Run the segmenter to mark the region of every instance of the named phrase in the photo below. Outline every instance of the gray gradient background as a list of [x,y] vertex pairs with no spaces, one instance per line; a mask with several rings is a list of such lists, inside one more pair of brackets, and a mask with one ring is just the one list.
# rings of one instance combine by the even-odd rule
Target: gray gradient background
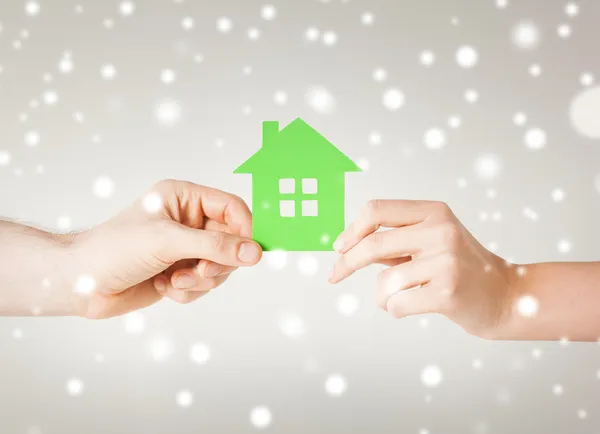
[[[498,253],[517,262],[556,260],[591,260],[599,258],[600,196],[592,183],[600,168],[600,143],[581,138],[568,122],[568,106],[582,88],[578,78],[584,70],[600,75],[598,52],[600,1],[580,1],[581,13],[575,19],[565,16],[565,1],[511,0],[507,9],[498,9],[493,0],[350,1],[276,0],[277,18],[267,22],[260,17],[261,1],[138,1],[133,17],[120,17],[117,1],[43,0],[40,16],[26,17],[23,1],[3,0],[0,6],[0,149],[12,153],[11,165],[0,168],[0,214],[54,228],[59,216],[68,215],[77,229],[94,225],[114,215],[158,180],[173,177],[218,187],[250,198],[250,178],[230,174],[260,143],[260,121],[274,118],[285,123],[300,115],[352,157],[369,161],[371,170],[348,176],[347,215],[352,220],[366,200],[378,197],[446,200],[483,244],[498,243]],[[335,288],[325,282],[334,254],[318,254],[320,269],[315,276],[304,276],[296,266],[300,255],[290,254],[285,269],[273,271],[266,261],[254,269],[241,271],[222,288],[192,305],[182,306],[166,301],[144,312],[147,327],[142,335],[126,335],[122,319],[94,323],[76,319],[0,319],[0,433],[240,433],[257,431],[248,421],[251,407],[266,404],[274,415],[270,432],[285,433],[437,433],[594,433],[600,431],[600,348],[597,344],[495,343],[474,339],[442,317],[432,316],[425,329],[418,318],[396,321],[374,308],[375,269],[365,270]],[[521,52],[510,41],[510,29],[521,19],[531,19],[543,30],[542,44],[534,51]],[[538,125],[548,133],[548,147],[535,153],[523,145],[524,129],[511,122],[516,111],[526,112],[529,126]],[[152,115],[157,102],[168,97],[179,101],[185,118],[173,128],[160,127]],[[305,92],[313,85],[325,86],[336,98],[336,110],[325,116],[305,105]],[[494,153],[502,162],[502,173],[492,182],[479,181],[472,168],[481,153]],[[299,314],[305,321],[306,334],[295,341],[283,335],[277,325],[283,312]],[[440,151],[427,150],[422,144],[423,132],[434,125],[447,130],[449,143]],[[479,64],[471,70],[460,69],[453,58],[457,47],[469,43],[479,51]],[[334,48],[304,40],[304,31],[310,26],[337,32],[339,39]],[[161,335],[174,345],[173,357],[160,364],[151,359],[148,344]],[[407,105],[392,113],[381,104],[382,92],[391,85],[403,89]],[[188,356],[189,345],[200,340],[211,346],[214,357],[203,367],[192,363]],[[445,380],[434,390],[421,385],[420,370],[429,363],[441,366]],[[341,373],[348,381],[348,391],[337,399],[326,394],[323,383],[330,373]],[[351,292],[360,298],[360,310],[349,318],[335,308],[338,295]],[[93,181],[104,174],[116,182],[116,193],[106,200],[93,196]],[[61,99],[56,106],[29,107],[47,89],[56,89]],[[71,376],[83,379],[86,391],[79,397],[68,396],[64,386]],[[175,394],[183,388],[193,391],[196,402],[186,410],[176,405]],[[56,68],[65,50],[72,51],[75,69],[67,76]],[[215,31],[218,16],[231,16],[235,28],[227,35]],[[425,48],[436,53],[436,65],[425,69],[417,59]],[[104,63],[115,64],[119,76],[113,81],[103,80],[99,71]],[[33,149],[24,145],[23,135],[32,129],[40,133],[41,143]],[[158,79],[163,67],[177,72],[177,82],[167,86]],[[574,34],[566,41],[557,36],[556,26],[569,21]],[[467,88],[478,89],[480,100],[468,105],[462,97]],[[380,66],[389,72],[385,83],[374,82],[371,71]],[[448,115],[459,114],[464,124],[454,131],[446,126]],[[273,102],[274,92],[285,90],[290,100],[282,108]],[[382,132],[383,144],[371,147],[367,138],[373,129]],[[551,200],[551,190],[562,187],[568,196],[561,204]],[[540,78],[531,78],[526,69],[536,61],[544,68]],[[502,212],[501,221],[480,221],[480,212]],[[569,254],[558,253],[557,242],[568,238],[574,247]],[[22,28],[30,32],[19,51],[12,47]],[[191,15],[197,23],[192,31],[182,30],[180,20]],[[360,15],[369,10],[376,16],[372,27],[361,24]],[[522,215],[526,205],[539,212],[537,224]],[[261,29],[261,39],[252,42],[245,33],[250,26]],[[562,397],[551,393],[554,383],[565,387]],[[76,124],[71,114],[82,111],[86,121]],[[103,27],[105,17],[116,21],[113,30]],[[22,340],[11,337],[15,328],[23,330]],[[473,359],[482,359],[483,368],[472,369]],[[468,180],[466,189],[457,187],[458,177]],[[539,360],[531,355],[534,347],[543,350]],[[98,352],[106,357],[103,364],[93,361]],[[247,77],[241,71],[246,64],[254,69]],[[493,200],[485,194],[491,187],[498,193]],[[43,82],[44,73],[52,74],[52,83]],[[587,410],[587,419],[578,418],[579,409]],[[198,52],[205,57],[201,64],[193,60]]]

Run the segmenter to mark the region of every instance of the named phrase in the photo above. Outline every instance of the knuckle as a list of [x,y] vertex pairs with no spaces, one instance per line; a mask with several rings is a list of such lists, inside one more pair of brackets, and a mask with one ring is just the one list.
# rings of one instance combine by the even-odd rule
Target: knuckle
[[209,248],[213,251],[220,252],[224,251],[226,247],[226,238],[224,234],[220,232],[206,232],[209,234],[208,243]]
[[364,213],[367,218],[369,219],[373,219],[378,215],[379,211],[381,208],[382,201],[379,199],[375,199],[368,201],[364,209]]
[[442,244],[444,246],[450,250],[452,250],[457,246],[460,234],[458,227],[455,224],[448,222],[440,224],[438,228],[440,241]]
[[449,219],[452,215],[453,217],[453,213],[451,209],[447,203],[440,201],[438,201],[433,203],[433,209],[436,215],[440,216],[443,219]]
[[379,251],[384,243],[384,238],[383,233],[379,232],[375,232],[367,237],[364,241],[366,249],[369,254],[372,254]]

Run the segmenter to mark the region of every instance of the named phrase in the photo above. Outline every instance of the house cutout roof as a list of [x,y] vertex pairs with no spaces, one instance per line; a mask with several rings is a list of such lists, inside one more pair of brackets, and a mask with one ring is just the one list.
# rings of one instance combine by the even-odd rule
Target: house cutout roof
[[240,174],[246,174],[261,173],[285,176],[302,176],[349,172],[360,172],[361,170],[355,163],[302,119],[298,118],[279,131],[279,123],[275,121],[263,122],[263,143],[261,149],[236,169],[233,173]]

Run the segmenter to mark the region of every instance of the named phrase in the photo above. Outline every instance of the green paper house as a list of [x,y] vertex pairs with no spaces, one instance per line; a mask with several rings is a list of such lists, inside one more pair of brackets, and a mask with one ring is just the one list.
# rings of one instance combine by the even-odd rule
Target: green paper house
[[253,237],[265,250],[306,251],[323,251],[332,250],[333,242],[345,227],[345,173],[362,171],[357,165],[319,133],[299,118],[280,130],[278,121],[263,122],[262,148],[233,172],[237,174],[252,174]]

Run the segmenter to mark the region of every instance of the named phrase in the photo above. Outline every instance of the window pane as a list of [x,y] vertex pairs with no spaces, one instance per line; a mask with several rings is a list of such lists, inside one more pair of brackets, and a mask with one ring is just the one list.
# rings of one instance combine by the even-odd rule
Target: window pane
[[295,201],[291,200],[283,200],[281,201],[280,202],[280,216],[283,217],[295,217]]
[[316,194],[318,190],[318,184],[317,179],[312,178],[310,179],[302,179],[302,192],[305,194]]
[[282,194],[294,194],[295,192],[295,179],[291,178],[287,178],[285,179],[280,179],[279,182],[279,193]]
[[310,200],[306,201],[302,201],[302,216],[318,216],[318,201],[316,200]]

